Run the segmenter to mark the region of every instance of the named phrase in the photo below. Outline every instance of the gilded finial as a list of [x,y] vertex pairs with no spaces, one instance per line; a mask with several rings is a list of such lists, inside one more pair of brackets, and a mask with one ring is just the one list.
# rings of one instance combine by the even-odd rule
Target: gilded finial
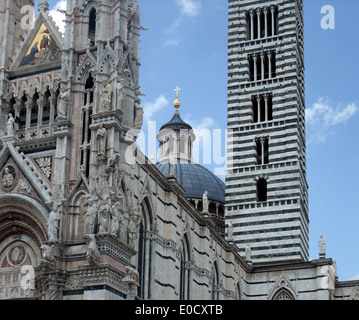
[[177,88],[173,90],[176,91],[176,98],[174,102],[174,106],[177,110],[181,105],[181,103],[179,99],[179,91],[181,90],[177,85]]

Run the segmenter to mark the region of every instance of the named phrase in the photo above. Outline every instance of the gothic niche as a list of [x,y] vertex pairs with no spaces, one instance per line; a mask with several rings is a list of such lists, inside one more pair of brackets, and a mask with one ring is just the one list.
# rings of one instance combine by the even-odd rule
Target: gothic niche
[[83,230],[85,238],[95,234],[105,234],[113,236],[125,243],[134,247],[136,242],[140,217],[134,200],[133,193],[130,187],[125,188],[123,181],[124,173],[120,173],[119,166],[119,156],[118,154],[107,160],[107,164],[100,163],[98,177],[92,177],[89,185],[90,189],[89,194],[85,196],[83,201],[84,223],[84,228]]

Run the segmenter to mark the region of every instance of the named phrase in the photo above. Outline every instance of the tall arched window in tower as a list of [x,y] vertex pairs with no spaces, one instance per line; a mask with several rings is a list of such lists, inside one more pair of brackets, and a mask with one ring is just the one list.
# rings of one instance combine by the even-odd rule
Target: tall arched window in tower
[[262,178],[261,178],[257,180],[257,198],[258,202],[263,202],[267,201],[267,183],[266,179]]
[[268,7],[260,8],[250,10],[250,11],[246,12],[246,31],[247,33],[246,40],[252,40],[265,38],[273,36],[278,35],[278,10],[276,6],[272,6]]
[[97,13],[95,9],[91,9],[89,16],[89,24],[88,37],[90,41],[92,46],[95,45],[96,33],[96,21]]
[[91,121],[91,117],[93,110],[94,85],[93,76],[90,73],[85,84],[84,102],[84,106],[82,108],[82,135],[81,158],[81,164],[83,172],[87,178],[89,177],[90,165],[90,151],[91,133],[90,129]]
[[190,257],[190,247],[189,240],[187,236],[188,235],[184,235],[181,245],[182,247],[181,257],[180,276],[180,294],[179,299],[182,300],[189,300],[190,298],[190,271],[189,267]]
[[147,198],[142,201],[141,210],[141,219],[139,228],[138,249],[138,254],[137,269],[139,273],[140,285],[137,290],[137,294],[139,298],[144,299],[151,299],[151,295],[152,269],[152,243],[150,238],[146,235],[152,232],[153,221],[151,207]]

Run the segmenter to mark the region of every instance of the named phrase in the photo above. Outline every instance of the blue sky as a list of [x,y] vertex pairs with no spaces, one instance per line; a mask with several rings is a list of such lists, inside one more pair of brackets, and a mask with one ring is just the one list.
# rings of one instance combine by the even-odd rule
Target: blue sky
[[[357,16],[359,9],[359,0],[304,0],[305,46],[307,129],[307,178],[309,186],[310,246],[310,259],[318,259],[318,240],[322,234],[326,240],[327,256],[337,261],[339,281],[359,279],[359,215],[357,201],[359,190],[359,110],[359,95],[358,91],[359,77],[359,27]],[[150,157],[156,149],[154,139],[161,125],[170,120],[174,111],[175,87],[180,86],[181,117],[201,132],[220,132],[218,141],[214,141],[213,136],[204,139],[203,146],[211,156],[209,160],[201,151],[196,159],[218,174],[224,174],[226,113],[227,107],[227,0],[138,0],[142,13],[141,24],[149,30],[141,33],[141,59],[140,80],[141,90],[145,95],[142,100],[145,115],[141,144],[145,153]],[[320,9],[325,5],[331,5],[335,10],[335,29],[324,29],[320,26],[323,15]],[[62,1],[49,1],[50,9],[59,8]],[[219,147],[213,154],[213,146]]]

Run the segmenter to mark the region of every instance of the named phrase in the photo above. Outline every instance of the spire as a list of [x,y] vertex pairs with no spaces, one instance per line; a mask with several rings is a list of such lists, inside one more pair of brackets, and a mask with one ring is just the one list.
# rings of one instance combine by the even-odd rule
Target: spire
[[173,90],[176,91],[176,99],[174,101],[174,107],[176,108],[176,112],[174,113],[179,113],[178,110],[181,105],[181,103],[179,99],[179,91],[181,90],[177,85],[177,88]]
[[45,12],[49,10],[49,5],[47,1],[48,0],[41,0],[39,4],[38,5],[38,10],[41,12]]

